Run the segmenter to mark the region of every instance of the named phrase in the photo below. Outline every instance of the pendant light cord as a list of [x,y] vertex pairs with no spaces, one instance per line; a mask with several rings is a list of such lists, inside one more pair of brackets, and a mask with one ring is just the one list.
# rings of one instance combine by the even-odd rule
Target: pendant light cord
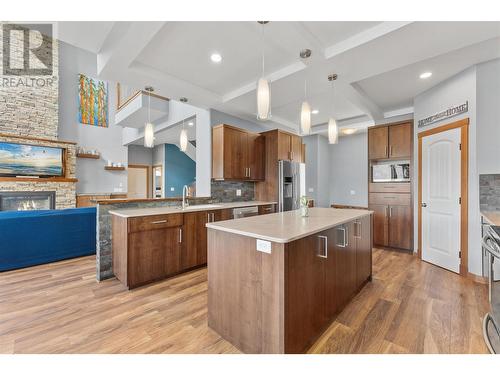
[[262,61],[262,77],[264,77],[265,71],[265,60],[264,43],[264,24],[262,24],[261,27],[261,43]]
[[151,94],[149,91],[148,96],[148,123],[151,123],[150,116],[150,104],[151,98]]

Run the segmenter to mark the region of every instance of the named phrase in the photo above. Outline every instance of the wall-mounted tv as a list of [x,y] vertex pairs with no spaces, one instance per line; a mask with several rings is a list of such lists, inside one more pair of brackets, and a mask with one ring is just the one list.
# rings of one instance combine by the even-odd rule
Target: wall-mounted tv
[[63,176],[64,171],[63,162],[63,154],[64,150],[61,148],[12,143],[0,142],[0,176],[27,176],[50,177]]

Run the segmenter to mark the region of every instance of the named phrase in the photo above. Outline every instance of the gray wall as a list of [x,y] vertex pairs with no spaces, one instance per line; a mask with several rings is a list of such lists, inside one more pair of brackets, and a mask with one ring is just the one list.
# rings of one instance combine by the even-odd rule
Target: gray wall
[[128,145],[128,164],[135,164],[146,165],[151,166],[153,161],[153,149],[144,147],[139,145]]
[[59,124],[58,135],[61,140],[78,141],[78,146],[90,149],[97,149],[101,154],[101,159],[77,159],[76,176],[79,180],[77,184],[77,193],[103,193],[127,191],[127,172],[103,170],[107,160],[127,164],[127,147],[122,146],[122,127],[114,125],[114,119],[116,99],[115,83],[108,82],[108,89],[109,127],[105,128],[80,124],[78,120],[78,74],[82,73],[97,79],[97,59],[95,54],[59,41]]
[[211,126],[222,124],[222,123],[245,129],[252,132],[257,132],[257,133],[265,131],[269,129],[260,124],[257,123],[257,120],[254,122],[242,119],[213,109],[210,109],[210,122]]
[[[413,179],[415,197],[418,196],[418,161],[418,132],[436,127],[464,118],[470,118],[469,131],[469,223],[468,233],[469,237],[468,250],[468,263],[469,272],[479,275],[481,274],[481,236],[479,202],[479,178],[477,170],[477,149],[483,146],[476,143],[476,130],[477,126],[476,117],[476,66],[473,66],[419,95],[414,99],[415,123],[439,111],[464,102],[469,101],[469,112],[453,118],[441,121],[435,124],[419,129],[415,126],[414,153],[415,166]],[[417,249],[418,231],[418,213],[417,200],[415,199],[414,212],[415,250]]]
[[331,175],[330,180],[329,198],[331,203],[367,207],[368,205],[368,177],[367,132],[363,133],[339,137],[339,142],[335,145],[330,145],[329,150],[329,170]]
[[318,141],[319,135],[312,135],[301,138],[306,148],[306,156],[305,154],[306,162],[306,195],[316,201],[317,203],[318,199],[318,155]]
[[477,143],[479,147],[477,149],[477,162],[479,174],[496,174],[500,173],[500,72],[500,58],[492,61],[478,65],[477,68],[477,91],[476,95],[477,105]]

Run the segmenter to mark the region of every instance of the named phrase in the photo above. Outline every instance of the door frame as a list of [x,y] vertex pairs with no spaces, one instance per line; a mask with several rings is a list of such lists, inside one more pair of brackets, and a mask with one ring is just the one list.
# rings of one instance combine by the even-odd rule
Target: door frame
[[418,133],[418,257],[422,260],[422,168],[422,139],[425,137],[457,128],[461,128],[461,191],[460,195],[461,199],[460,222],[461,223],[460,236],[460,250],[461,254],[460,261],[460,275],[464,276],[468,276],[468,176],[469,144],[469,118],[460,120]]
[[147,165],[139,164],[128,164],[128,169],[132,168],[137,169],[146,169],[147,183],[147,197],[148,199],[152,197],[152,192],[151,173],[151,166]]
[[161,167],[162,171],[162,198],[166,197],[165,196],[165,190],[164,192],[165,183],[165,178],[163,165],[162,163],[160,164],[155,164],[151,166],[151,186],[152,198],[155,198],[155,191],[153,188],[153,182],[155,178],[154,173],[155,168]]

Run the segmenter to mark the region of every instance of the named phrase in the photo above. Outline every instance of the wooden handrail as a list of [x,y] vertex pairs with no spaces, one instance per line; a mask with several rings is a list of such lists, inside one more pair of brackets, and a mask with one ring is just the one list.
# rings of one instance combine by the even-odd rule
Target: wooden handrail
[[163,100],[169,101],[170,99],[166,97],[153,93],[148,92],[144,90],[138,90],[135,92],[122,102],[120,86],[120,83],[117,83],[117,111],[121,110],[123,108],[141,94],[146,95],[157,98]]

